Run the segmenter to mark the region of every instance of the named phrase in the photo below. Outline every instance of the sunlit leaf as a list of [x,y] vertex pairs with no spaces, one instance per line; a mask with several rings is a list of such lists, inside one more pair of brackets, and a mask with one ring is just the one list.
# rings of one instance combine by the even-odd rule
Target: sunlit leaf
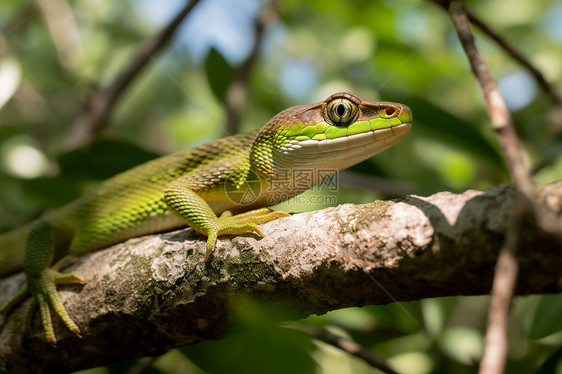
[[21,75],[20,67],[18,63],[14,58],[10,57],[0,58],[0,110],[9,99],[10,99],[17,89],[20,83]]
[[60,173],[55,177],[45,177],[26,180],[21,181],[23,189],[31,199],[45,207],[52,208],[62,205],[77,198],[84,193],[86,188],[142,163],[155,158],[157,155],[132,144],[116,140],[99,140],[90,145],[59,156]]

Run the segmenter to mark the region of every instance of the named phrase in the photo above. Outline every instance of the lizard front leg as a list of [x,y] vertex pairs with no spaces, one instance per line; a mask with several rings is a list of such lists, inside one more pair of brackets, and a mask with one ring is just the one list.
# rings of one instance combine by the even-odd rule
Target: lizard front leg
[[229,211],[225,211],[219,218],[214,212],[206,201],[194,191],[188,187],[192,177],[186,176],[176,180],[169,185],[165,192],[165,201],[170,209],[197,232],[207,236],[205,261],[208,261],[214,250],[218,236],[232,234],[236,235],[253,232],[262,237],[264,236],[257,225],[271,221],[280,218],[289,216],[289,214],[279,211],[272,211],[267,208],[263,208],[243,213],[238,215],[234,215]]

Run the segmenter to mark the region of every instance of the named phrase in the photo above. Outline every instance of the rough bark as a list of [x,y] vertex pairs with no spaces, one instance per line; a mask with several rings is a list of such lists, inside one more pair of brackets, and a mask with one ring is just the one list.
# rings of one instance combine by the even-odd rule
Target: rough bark
[[[232,313],[229,306],[238,295],[246,295],[278,305],[285,311],[280,318],[289,320],[345,307],[415,300],[437,296],[489,294],[496,259],[509,223],[513,193],[509,187],[498,187],[485,191],[469,190],[462,194],[443,192],[428,197],[410,196],[391,201],[380,201],[363,205],[346,204],[320,211],[299,214],[261,226],[266,238],[260,239],[252,235],[220,239],[211,262],[203,263],[204,239],[189,229],[134,239],[84,256],[64,270],[79,273],[87,282],[86,286],[60,288],[64,305],[82,330],[84,339],[77,339],[56,320],[55,329],[59,341],[58,348],[52,348],[44,341],[38,319],[24,338],[19,331],[24,308],[17,308],[6,321],[0,334],[0,364],[13,372],[70,371],[104,364],[129,358],[160,354],[171,348],[221,336],[231,327]],[[517,295],[562,291],[562,248],[555,238],[542,233],[530,224],[520,233],[524,251],[519,252],[520,274],[516,290]],[[562,181],[538,188],[544,209],[562,216]],[[0,305],[25,281],[22,273],[0,281]]]

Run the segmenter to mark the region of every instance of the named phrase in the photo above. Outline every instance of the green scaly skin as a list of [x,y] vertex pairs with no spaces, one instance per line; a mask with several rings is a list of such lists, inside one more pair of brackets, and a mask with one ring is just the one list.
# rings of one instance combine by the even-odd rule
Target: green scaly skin
[[264,236],[257,225],[287,216],[284,212],[272,211],[265,207],[281,202],[315,185],[331,173],[351,166],[391,147],[408,134],[411,128],[412,116],[410,109],[402,104],[383,102],[369,102],[351,93],[338,93],[317,104],[291,107],[274,116],[261,130],[225,138],[159,158],[122,173],[106,181],[85,196],[54,212],[50,212],[31,224],[0,236],[0,277],[24,269],[27,279],[27,286],[0,308],[0,312],[7,312],[31,294],[31,302],[25,318],[24,328],[30,323],[35,307],[39,308],[46,339],[53,347],[57,344],[50,314],[52,310],[76,336],[81,337],[80,330],[64,309],[56,289],[56,285],[84,283],[78,275],[59,273],[66,255],[78,256],[135,237],[168,230],[188,225],[207,237],[205,261],[210,260],[218,235],[252,233]]

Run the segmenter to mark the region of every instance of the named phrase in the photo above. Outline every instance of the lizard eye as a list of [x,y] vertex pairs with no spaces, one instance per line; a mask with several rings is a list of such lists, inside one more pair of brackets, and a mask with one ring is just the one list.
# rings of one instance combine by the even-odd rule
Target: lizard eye
[[357,105],[349,100],[344,98],[338,98],[329,102],[326,109],[327,115],[330,121],[335,125],[341,126],[350,124],[357,117],[358,109]]

